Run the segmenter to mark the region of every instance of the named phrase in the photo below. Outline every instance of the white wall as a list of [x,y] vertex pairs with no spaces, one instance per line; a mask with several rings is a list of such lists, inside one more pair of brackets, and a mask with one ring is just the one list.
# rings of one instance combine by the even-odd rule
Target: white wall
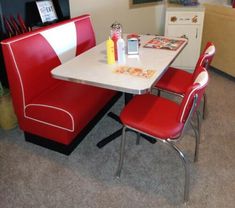
[[231,4],[231,0],[199,0],[200,3],[205,3],[220,4],[224,4],[222,5],[227,4]]
[[96,35],[97,43],[106,40],[110,33],[110,27],[113,22],[116,21],[120,22],[123,26],[123,33],[129,33],[133,32],[145,34],[147,33],[156,34],[163,34],[164,28],[164,18],[165,12],[164,7],[161,3],[161,5],[146,7],[131,9],[129,9],[129,0],[70,0],[70,7],[71,17],[73,17],[87,13],[91,14],[93,24]]
[[[91,14],[92,20],[94,27],[96,35],[97,43],[106,40],[110,33],[110,27],[113,22],[116,21],[120,22],[123,26],[124,33],[130,33],[134,32],[142,34],[150,33],[151,34],[164,34],[165,10],[164,4],[153,6],[139,8],[129,9],[129,0],[69,0],[70,6],[71,17],[73,17],[87,13]],[[224,4],[231,0],[199,0],[199,2],[204,3],[213,3]]]

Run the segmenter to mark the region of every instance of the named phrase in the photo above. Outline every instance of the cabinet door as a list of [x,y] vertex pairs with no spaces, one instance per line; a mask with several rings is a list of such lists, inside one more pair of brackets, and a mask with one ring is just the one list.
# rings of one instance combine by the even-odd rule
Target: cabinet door
[[185,37],[189,40],[187,45],[179,55],[173,63],[172,66],[177,67],[184,69],[186,69],[193,70],[196,64],[198,58],[200,54],[200,49],[201,39],[200,35],[201,33],[200,29],[200,25],[168,25],[165,31],[165,35],[171,37]]

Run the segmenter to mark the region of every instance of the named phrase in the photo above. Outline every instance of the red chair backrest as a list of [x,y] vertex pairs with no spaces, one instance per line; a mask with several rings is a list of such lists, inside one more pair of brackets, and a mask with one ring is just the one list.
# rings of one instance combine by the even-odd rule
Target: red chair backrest
[[207,70],[203,67],[199,66],[198,69],[199,73],[194,82],[188,89],[181,103],[180,110],[178,116],[179,123],[180,122],[185,123],[188,118],[191,109],[192,109],[195,96],[197,95],[197,102],[194,111],[196,111],[196,110],[199,105],[203,95],[205,91],[205,89],[208,83],[209,79]]
[[213,43],[212,42],[208,42],[204,50],[203,49],[203,53],[200,56],[198,60],[194,71],[193,74],[192,80],[194,81],[197,76],[201,72],[197,70],[200,69],[200,66],[205,68],[207,70],[209,65],[210,65],[214,56],[215,52],[215,47]]

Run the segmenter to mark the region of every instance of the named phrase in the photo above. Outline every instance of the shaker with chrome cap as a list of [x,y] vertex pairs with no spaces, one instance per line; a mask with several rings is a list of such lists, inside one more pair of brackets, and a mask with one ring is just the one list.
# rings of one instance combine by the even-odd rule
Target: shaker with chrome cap
[[111,37],[112,39],[114,35],[115,37],[116,35],[117,40],[118,39],[122,37],[122,25],[116,21],[111,25],[111,32],[110,30],[111,34],[110,33]]

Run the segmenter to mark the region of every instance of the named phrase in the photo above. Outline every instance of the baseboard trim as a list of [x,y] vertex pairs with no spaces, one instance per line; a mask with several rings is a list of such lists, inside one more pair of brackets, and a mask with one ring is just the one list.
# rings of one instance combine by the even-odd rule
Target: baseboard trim
[[224,77],[233,81],[235,81],[235,77],[234,77],[231,75],[223,71],[221,71],[221,70],[214,67],[210,66],[210,70],[211,70],[220,75]]

